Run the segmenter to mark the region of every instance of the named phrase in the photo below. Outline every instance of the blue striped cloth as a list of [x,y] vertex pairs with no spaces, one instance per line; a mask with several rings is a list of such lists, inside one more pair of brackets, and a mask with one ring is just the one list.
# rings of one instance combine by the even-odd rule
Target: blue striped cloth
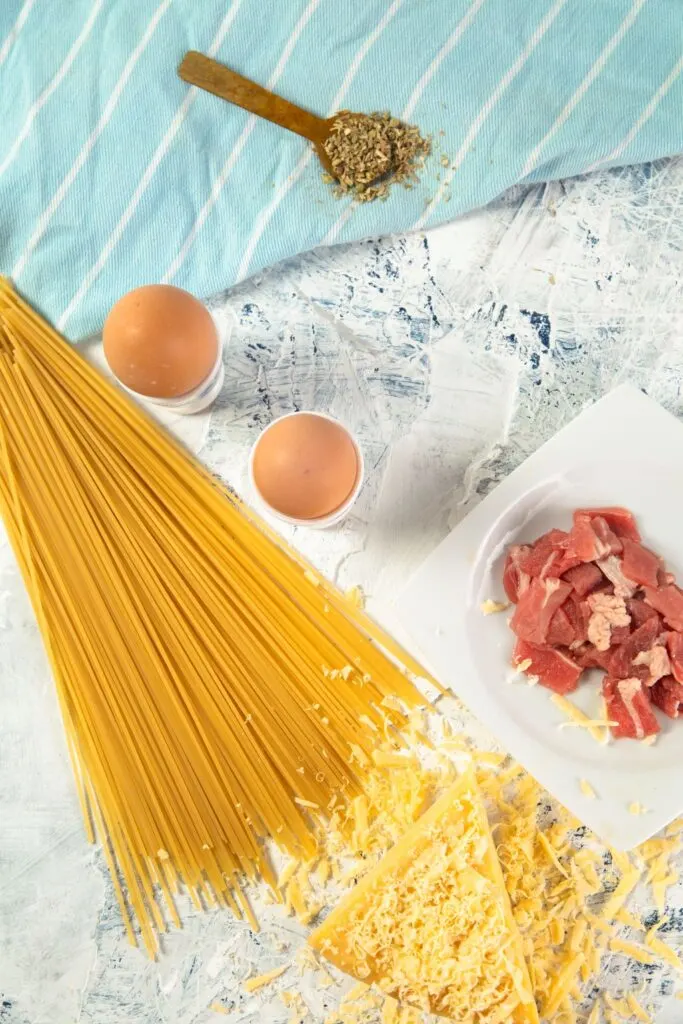
[[[171,282],[206,297],[285,257],[324,244],[432,226],[486,203],[515,183],[554,179],[601,167],[646,161],[683,151],[683,0],[202,0],[0,0],[0,269],[72,340],[98,331],[111,304],[131,287],[150,282]],[[304,141],[184,84],[176,75],[177,65],[188,48],[205,52],[315,112],[390,110],[434,137],[434,151],[413,191],[394,188],[388,201],[362,205],[334,198]]]

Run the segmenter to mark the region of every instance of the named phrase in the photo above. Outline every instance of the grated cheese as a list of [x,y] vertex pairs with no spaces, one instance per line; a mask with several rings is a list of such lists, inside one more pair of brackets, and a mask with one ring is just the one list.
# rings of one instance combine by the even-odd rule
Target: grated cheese
[[550,698],[553,704],[568,717],[569,722],[561,723],[558,728],[566,727],[572,725],[585,728],[594,740],[602,745],[608,744],[610,736],[609,728],[613,723],[606,719],[593,720],[588,718],[579,708],[566,698],[558,694],[553,694]]
[[382,750],[374,750],[372,754],[372,759],[376,765],[384,767],[405,767],[409,765],[417,767],[419,763],[415,757],[407,754],[392,751]]
[[216,1001],[209,1005],[208,1009],[216,1013],[224,1015],[229,1015],[230,1011],[220,1003]]
[[629,804],[628,808],[629,814],[636,816],[647,814],[649,810],[637,801],[634,801]]
[[366,596],[364,590],[360,585],[354,585],[345,592],[345,599],[356,608],[363,610],[366,604]]
[[647,946],[661,957],[661,959],[668,963],[679,971],[683,971],[683,963],[677,953],[667,944],[655,935],[648,933],[645,940]]
[[[551,1019],[558,1024],[609,1024],[618,1020],[615,1008],[595,1003],[587,1022],[579,1004],[595,983],[603,956],[618,953],[645,964],[664,963],[678,970],[683,966],[677,954],[650,931],[643,947],[624,938],[632,928],[640,941],[646,928],[625,906],[639,880],[651,885],[655,901],[664,901],[667,886],[676,883],[671,861],[680,849],[683,819],[668,829],[665,836],[649,840],[630,856],[603,848],[591,836],[576,842],[577,821],[547,795],[530,776],[504,754],[477,751],[471,741],[438,715],[408,716],[405,708],[389,699],[383,702],[384,733],[375,734],[375,755],[369,758],[360,747],[351,748],[351,757],[364,765],[363,795],[332,795],[327,810],[327,822],[318,819],[318,854],[303,867],[282,868],[292,875],[282,890],[289,910],[303,920],[337,898],[338,884],[351,886],[352,897],[363,886],[365,878],[380,875],[392,849],[401,849],[418,820],[438,799],[455,776],[455,767],[471,766],[492,816],[498,858],[538,1007],[557,1006]],[[328,1018],[328,1024],[420,1024],[420,1013],[374,989],[353,1002],[346,1002]],[[469,865],[459,873],[475,898],[488,883],[485,874]],[[360,956],[351,971],[366,982],[373,981],[372,966]],[[625,996],[631,1018],[645,1024],[647,1011]],[[418,886],[411,904],[421,923],[424,909]],[[335,984],[330,974],[314,972],[319,989]],[[539,823],[539,806],[550,810],[552,824],[543,828]],[[329,961],[344,953],[344,945],[326,951]],[[606,885],[610,890],[600,910],[590,909],[602,896]],[[404,982],[412,977],[410,961],[403,964]],[[440,913],[444,896],[434,883],[431,894],[438,893]],[[508,1013],[504,1024],[522,1024]],[[434,737],[434,745],[423,743],[425,736]]]
[[[311,945],[347,974],[376,982],[384,993],[421,1009],[465,1020],[476,1001],[480,1024],[506,1024],[515,1012],[518,1023],[538,1021],[518,932],[515,927],[485,815],[471,770],[446,791],[331,913],[310,938]],[[415,908],[419,914],[420,928],[415,927]],[[458,935],[455,947],[448,937]]]
[[619,1015],[623,1019],[629,1019],[632,1015],[631,1010],[625,999],[618,999],[612,996],[608,993],[604,993],[603,998],[606,1006],[615,1013]]
[[285,964],[268,972],[245,980],[242,985],[243,990],[248,993],[252,993],[266,986],[286,972],[289,968],[289,964]]
[[615,916],[615,919],[619,922],[635,930],[644,931],[644,927],[640,919],[636,917],[628,911],[622,908]]
[[625,997],[632,1016],[636,1017],[636,1019],[644,1024],[652,1024],[652,1018],[646,1011],[638,1001],[633,993],[630,993]]
[[489,615],[499,613],[507,610],[510,606],[510,602],[500,602],[493,599],[486,599],[480,604],[480,609],[484,615]]
[[587,1020],[586,1024],[599,1024],[600,1016],[600,1003],[596,1000],[593,1006],[589,1016]]
[[610,942],[610,949],[615,952],[623,954],[636,961],[647,965],[653,963],[652,955],[637,945],[618,938],[613,938]]
[[282,870],[278,876],[276,884],[277,888],[280,889],[284,889],[299,868],[299,861],[295,859],[291,859],[288,863]]
[[589,799],[596,799],[597,795],[594,789],[590,783],[585,778],[581,778],[579,783],[582,794]]

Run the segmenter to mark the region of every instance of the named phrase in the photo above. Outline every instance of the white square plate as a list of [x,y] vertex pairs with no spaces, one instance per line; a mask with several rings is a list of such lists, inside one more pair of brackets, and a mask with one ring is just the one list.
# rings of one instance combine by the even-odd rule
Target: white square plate
[[[675,721],[656,711],[663,730],[652,747],[625,738],[600,747],[583,729],[558,727],[567,718],[551,701],[548,689],[511,680],[510,662],[514,639],[507,622],[510,613],[483,616],[479,605],[487,598],[505,600],[501,580],[504,550],[509,543],[531,541],[552,527],[569,529],[573,508],[622,504],[634,512],[645,543],[661,555],[683,585],[683,424],[630,385],[620,387],[586,410],[511,474],[468,515],[428,558],[399,597],[391,614],[415,645],[423,662],[442,683],[450,687],[525,767],[579,819],[617,849],[628,850],[651,836],[683,811],[683,719]],[[592,673],[569,698],[591,717],[603,718],[598,673]],[[586,778],[599,796],[593,801],[581,793],[580,780]],[[648,811],[636,817],[627,809],[635,801]]]

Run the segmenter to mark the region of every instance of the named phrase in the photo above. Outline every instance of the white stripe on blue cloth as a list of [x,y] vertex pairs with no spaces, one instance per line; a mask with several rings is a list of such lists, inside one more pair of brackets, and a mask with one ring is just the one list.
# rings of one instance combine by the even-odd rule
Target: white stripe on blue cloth
[[[163,283],[167,283],[173,279],[182,265],[196,238],[202,228],[222,190],[250,135],[256,124],[258,118],[251,114],[232,152],[225,162],[213,184],[210,194],[200,210],[196,220],[177,254],[161,279]],[[302,32],[321,0],[310,0],[288,39],[277,65],[266,86],[270,90],[274,89],[284,70]]]
[[0,177],[4,173],[16,157],[23,143],[30,133],[33,124],[39,112],[59,86],[68,73],[82,46],[89,36],[96,19],[102,7],[103,0],[96,0],[78,36],[74,41],[63,62],[57,72],[29,109],[23,125],[21,129],[0,166]]
[[39,219],[35,229],[22,253],[11,272],[15,283],[20,279],[30,256],[44,234],[52,218],[86,162],[98,138],[104,130],[112,115],[134,68],[152,37],[160,20],[170,6],[171,0],[162,0],[125,65],[124,69],[95,127],[84,144],[75,161]]
[[454,174],[470,150],[471,146],[483,125],[508,88],[527,62],[557,17],[567,0],[555,0],[555,2],[537,26],[517,59],[502,77],[495,89],[480,110],[467,132],[453,160],[452,164],[425,211],[415,223],[413,229],[418,231],[427,223],[436,205],[440,202],[445,190],[449,186]]
[[[192,87],[179,108],[168,129],[154,153],[130,201],[100,253],[99,257],[87,273],[80,286],[58,319],[57,324],[60,331],[64,330],[71,316],[83,299],[101,271],[124,233],[155,173],[175,138],[186,116],[200,91],[197,87]],[[210,45],[208,52],[213,57],[218,51],[240,7],[242,0],[234,0],[222,21]]]
[[[237,272],[237,281],[247,276],[254,251],[268,223],[285,196],[301,175],[313,155],[312,150],[308,149],[301,157],[294,170],[280,187],[271,201],[260,213],[247,244]],[[366,55],[392,19],[402,4],[404,0],[393,0],[393,3],[357,52],[328,111],[328,117],[338,111]]]
[[539,157],[547,143],[567,120],[575,108],[581,101],[590,87],[601,73],[610,57],[630,29],[646,0],[635,0],[633,6],[603,50],[581,83],[544,136],[531,152],[522,171],[522,177],[529,175],[537,166]]
[[34,4],[35,0],[26,0],[21,9],[13,26],[0,48],[0,68],[3,64],[22,29]]

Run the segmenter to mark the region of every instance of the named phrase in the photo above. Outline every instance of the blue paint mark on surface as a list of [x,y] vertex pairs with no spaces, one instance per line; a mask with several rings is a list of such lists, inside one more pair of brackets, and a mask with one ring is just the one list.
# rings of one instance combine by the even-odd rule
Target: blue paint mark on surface
[[550,338],[551,324],[550,319],[547,314],[521,309],[520,311],[521,315],[527,318],[532,326],[536,331],[540,342],[544,349],[548,350],[550,346]]

